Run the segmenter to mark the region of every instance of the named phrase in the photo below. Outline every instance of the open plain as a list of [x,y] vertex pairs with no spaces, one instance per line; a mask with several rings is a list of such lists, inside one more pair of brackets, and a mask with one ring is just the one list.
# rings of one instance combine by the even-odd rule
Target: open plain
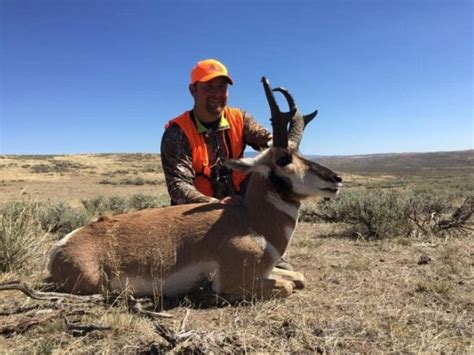
[[[212,308],[200,307],[192,296],[154,304],[172,317],[158,319],[131,312],[126,301],[119,299],[97,304],[66,300],[59,302],[32,299],[17,291],[0,291],[0,353],[143,353],[239,353],[414,352],[472,353],[474,321],[474,249],[472,216],[459,228],[434,229],[435,215],[430,219],[415,219],[414,228],[386,229],[375,236],[346,221],[331,221],[321,218],[317,201],[306,201],[301,212],[301,219],[287,253],[287,259],[307,277],[307,287],[294,293],[291,297],[263,302],[255,301]],[[28,212],[30,206],[47,206],[81,216],[79,224],[108,210],[129,210],[128,200],[151,201],[160,207],[169,204],[158,154],[82,154],[54,156],[0,156],[1,243],[4,249],[14,221],[6,218],[12,205],[22,206],[21,217]],[[357,191],[367,195],[382,191],[403,195],[422,190],[435,197],[440,191],[453,204],[444,209],[440,219],[454,215],[458,206],[474,197],[474,150],[462,152],[329,158],[322,158],[323,163],[341,173],[345,183],[340,196]],[[19,279],[38,289],[46,275],[45,270],[48,248],[68,231],[67,223],[57,223],[55,228],[38,228],[35,257],[7,268],[6,254],[0,254],[0,284]],[[89,207],[100,202],[108,206],[104,209]]]

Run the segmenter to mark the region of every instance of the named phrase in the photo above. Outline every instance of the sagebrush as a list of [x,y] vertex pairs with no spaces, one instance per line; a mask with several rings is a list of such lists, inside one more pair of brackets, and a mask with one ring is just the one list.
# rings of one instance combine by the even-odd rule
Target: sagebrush
[[440,236],[446,233],[458,233],[465,234],[472,230],[472,222],[471,218],[474,213],[474,198],[469,195],[465,197],[443,191],[410,190],[402,192],[395,190],[371,190],[364,188],[356,188],[345,192],[334,199],[305,205],[301,211],[301,220],[309,222],[324,222],[345,223],[351,225],[355,236],[370,239],[376,239],[425,235],[436,235]]

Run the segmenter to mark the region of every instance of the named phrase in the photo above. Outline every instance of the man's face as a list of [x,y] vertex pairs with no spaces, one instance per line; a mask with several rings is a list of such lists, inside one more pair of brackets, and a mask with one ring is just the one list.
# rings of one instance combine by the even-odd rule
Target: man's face
[[217,118],[220,115],[227,104],[228,92],[228,80],[224,77],[217,77],[207,82],[198,82],[190,86],[190,91],[194,99],[197,112],[206,112],[209,116]]

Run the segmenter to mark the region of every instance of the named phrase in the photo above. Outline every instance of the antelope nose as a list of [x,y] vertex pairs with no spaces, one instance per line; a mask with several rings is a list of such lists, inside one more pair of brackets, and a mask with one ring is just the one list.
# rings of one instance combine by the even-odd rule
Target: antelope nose
[[336,176],[333,177],[333,181],[337,183],[342,183],[342,178],[340,178],[340,177],[336,175]]

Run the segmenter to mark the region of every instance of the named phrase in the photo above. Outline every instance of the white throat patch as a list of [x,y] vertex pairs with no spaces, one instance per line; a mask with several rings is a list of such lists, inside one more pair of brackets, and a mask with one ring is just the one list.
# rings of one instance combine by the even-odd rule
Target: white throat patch
[[277,250],[264,236],[260,235],[253,231],[251,233],[251,237],[259,246],[264,252],[266,252],[271,255],[272,259],[276,261],[280,259],[282,257],[281,256]]

